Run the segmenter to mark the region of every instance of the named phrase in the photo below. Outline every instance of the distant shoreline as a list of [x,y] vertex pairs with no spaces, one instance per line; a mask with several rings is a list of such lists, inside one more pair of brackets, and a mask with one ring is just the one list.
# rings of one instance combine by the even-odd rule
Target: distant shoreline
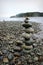
[[10,18],[19,17],[43,17],[43,12],[28,12],[24,13],[20,13],[15,16],[11,16]]

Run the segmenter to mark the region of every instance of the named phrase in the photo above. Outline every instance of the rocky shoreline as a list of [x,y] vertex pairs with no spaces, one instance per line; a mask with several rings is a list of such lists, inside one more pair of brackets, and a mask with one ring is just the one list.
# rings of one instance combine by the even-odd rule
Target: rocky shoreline
[[[21,34],[24,33],[24,29],[22,25],[23,22],[6,22],[4,21],[4,22],[0,22],[0,65],[43,65],[43,38],[42,39],[37,36],[41,34],[38,34],[38,33],[41,29],[39,28],[39,24],[38,23],[32,23],[33,27],[35,31],[31,39],[31,41],[33,41],[32,39],[34,39],[34,42],[33,42],[34,44],[33,44],[33,47],[32,46],[29,47],[28,48],[32,48],[32,50],[30,51],[31,53],[29,55],[28,54],[26,55],[24,52],[25,51],[25,49],[23,49],[23,48],[26,48],[27,49],[27,46],[25,47],[24,45],[23,48],[21,46],[24,43],[22,42],[23,41],[22,35]],[[33,49],[33,47],[36,47]],[[26,51],[27,53],[30,53]],[[33,56],[35,57],[33,58]],[[16,52],[16,51],[18,51]],[[37,56],[38,55],[38,57]],[[38,57],[40,57],[38,58]],[[37,61],[37,60],[39,60]],[[40,62],[40,61],[42,61]],[[31,29],[32,30],[32,29]],[[26,30],[25,30],[26,31]],[[28,30],[27,31],[28,31]],[[24,35],[24,34],[23,34]],[[27,35],[26,35],[27,36]],[[25,36],[24,36],[25,37]],[[30,42],[30,41],[29,42]],[[26,42],[27,43],[27,42]],[[32,42],[31,42],[32,43]],[[34,51],[33,50],[34,50]],[[30,63],[29,63],[30,62]]]

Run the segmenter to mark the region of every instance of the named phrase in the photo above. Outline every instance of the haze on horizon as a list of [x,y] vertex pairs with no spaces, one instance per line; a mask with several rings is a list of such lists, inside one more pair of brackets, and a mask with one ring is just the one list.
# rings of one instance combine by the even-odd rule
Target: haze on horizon
[[28,12],[43,12],[43,0],[0,0],[0,17],[9,17],[15,15],[19,13]]

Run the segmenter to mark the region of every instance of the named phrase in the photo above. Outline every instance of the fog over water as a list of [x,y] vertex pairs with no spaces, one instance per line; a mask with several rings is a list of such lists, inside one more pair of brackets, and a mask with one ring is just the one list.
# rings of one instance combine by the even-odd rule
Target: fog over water
[[[0,20],[1,21],[5,21],[3,20],[8,21],[24,21],[25,18],[21,17],[22,18],[10,18],[6,17],[5,19],[5,17],[1,17]],[[43,23],[43,17],[29,17],[29,21],[34,22]]]
[[[43,12],[43,0],[0,0],[0,21],[6,20],[5,21],[24,21],[24,18],[8,18],[8,17],[10,17],[10,16],[14,16],[20,13],[26,13],[26,12]],[[40,22],[43,23],[43,17],[29,17],[31,22],[32,21],[32,22],[39,22],[40,23]],[[7,18],[6,17],[7,17]]]

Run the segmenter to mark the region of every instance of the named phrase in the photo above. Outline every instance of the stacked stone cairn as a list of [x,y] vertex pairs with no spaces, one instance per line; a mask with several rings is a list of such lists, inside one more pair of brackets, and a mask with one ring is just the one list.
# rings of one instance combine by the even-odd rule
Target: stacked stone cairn
[[30,65],[33,63],[33,58],[30,56],[33,55],[34,53],[32,55],[33,46],[34,41],[33,40],[31,37],[34,32],[34,28],[33,30],[32,25],[30,22],[28,24],[28,18],[26,18],[22,26],[24,27],[24,33],[22,33],[22,37],[24,38],[22,48],[23,46],[23,52],[27,62],[27,64],[31,64]]
[[[23,53],[27,62],[27,65],[39,65],[40,56],[40,52],[39,54],[37,50],[36,54],[35,52],[37,49],[38,51],[37,46],[35,39],[32,38],[33,32],[34,34],[34,28],[33,30],[32,25],[28,20],[28,19],[27,17],[22,25],[24,28],[24,32],[22,34],[23,39],[24,37],[23,42],[23,46],[22,44],[23,52]],[[36,49],[36,50],[35,51],[35,49]],[[37,56],[37,54],[38,54],[38,55]]]

